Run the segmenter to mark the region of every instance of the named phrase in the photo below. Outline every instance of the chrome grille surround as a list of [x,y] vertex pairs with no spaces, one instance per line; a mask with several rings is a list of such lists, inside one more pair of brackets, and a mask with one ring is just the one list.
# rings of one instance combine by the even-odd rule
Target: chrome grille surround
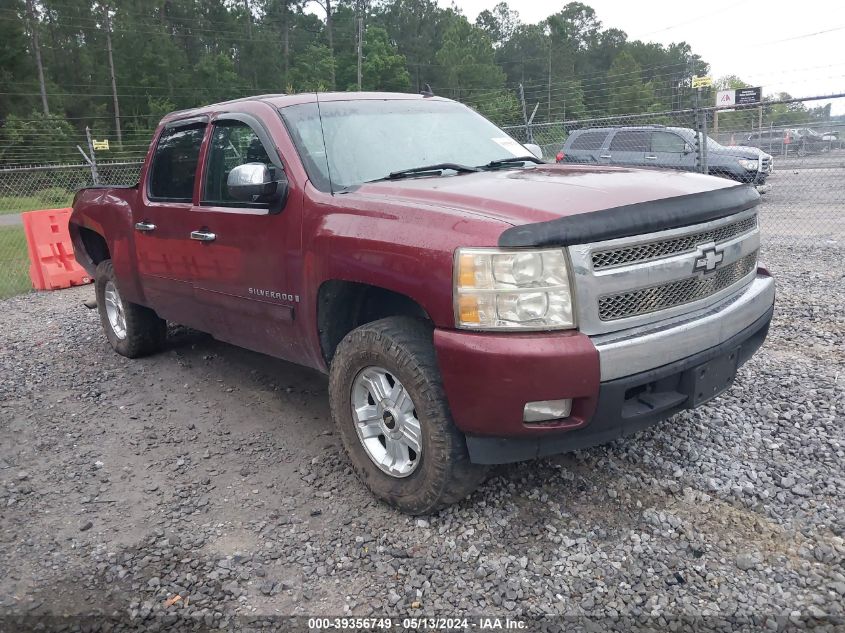
[[721,268],[708,276],[698,276],[671,283],[603,297],[599,299],[599,318],[603,321],[610,321],[655,312],[705,298],[735,283],[756,269],[758,251],[754,251],[731,264]]
[[643,244],[593,252],[592,257],[593,268],[597,270],[636,263],[649,261],[681,253],[695,251],[698,244],[713,242],[720,244],[737,236],[751,231],[757,228],[757,213],[751,216],[719,227],[692,234],[669,239],[665,239]]
[[[739,292],[756,277],[756,257],[761,243],[754,208],[720,219],[685,227],[641,235],[566,247],[570,258],[574,305],[579,331],[592,336],[634,328],[703,309]],[[631,252],[658,243],[681,243],[689,245],[685,251],[598,269],[593,267],[593,254],[620,251]],[[707,273],[701,267],[709,262],[711,270]],[[743,232],[741,227],[753,227]]]

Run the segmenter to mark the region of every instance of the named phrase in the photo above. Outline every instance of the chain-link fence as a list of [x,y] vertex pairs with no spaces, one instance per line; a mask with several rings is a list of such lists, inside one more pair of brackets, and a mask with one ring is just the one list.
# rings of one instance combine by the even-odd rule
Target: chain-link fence
[[[69,207],[77,190],[95,184],[92,171],[88,164],[76,165],[56,165],[22,168],[0,169],[0,298],[24,292],[31,288],[29,276],[29,261],[20,213],[33,210]],[[117,163],[102,163],[97,166],[98,182],[112,184],[132,184],[138,180],[141,162],[121,162]]]
[[[813,240],[842,239],[845,231],[845,117],[831,117],[829,112],[845,110],[845,97],[827,101],[817,120],[806,121],[805,110],[795,106],[803,103],[795,99],[754,104],[729,111],[705,108],[507,127],[506,131],[519,141],[540,145],[546,160],[568,164],[587,164],[692,171],[706,173],[755,186],[761,193],[760,221],[765,245],[767,239],[792,238]],[[812,106],[814,100],[805,100]]]
[[[820,98],[792,99],[736,107],[732,111],[702,108],[504,127],[508,133],[521,142],[539,144],[548,162],[592,164],[697,171],[753,185],[763,194],[759,215],[765,246],[778,239],[802,240],[809,245],[839,241],[845,236],[845,116],[830,116],[845,109],[845,97],[827,98],[819,105]],[[0,168],[0,298],[29,290],[28,259],[19,213],[30,210],[70,206],[75,191],[94,182],[93,171],[87,164]],[[99,184],[131,184],[137,181],[141,161],[102,163],[96,165]]]

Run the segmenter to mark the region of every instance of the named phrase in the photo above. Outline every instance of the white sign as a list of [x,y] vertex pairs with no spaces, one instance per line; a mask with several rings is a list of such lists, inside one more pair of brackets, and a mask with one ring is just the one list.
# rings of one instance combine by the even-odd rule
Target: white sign
[[716,99],[716,107],[735,106],[736,91],[732,89],[730,90],[722,90],[717,92]]
[[736,91],[732,89],[730,90],[722,90],[717,92],[716,99],[716,106],[730,106],[735,105],[735,97]]

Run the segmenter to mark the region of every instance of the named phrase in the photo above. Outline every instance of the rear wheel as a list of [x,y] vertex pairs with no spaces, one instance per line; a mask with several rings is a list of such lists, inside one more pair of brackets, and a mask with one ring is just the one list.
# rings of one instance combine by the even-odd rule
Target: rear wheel
[[332,414],[357,475],[378,498],[407,513],[416,514],[429,513],[469,495],[483,480],[487,468],[470,463],[464,437],[453,423],[441,382],[432,341],[432,328],[423,321],[406,317],[392,317],[364,325],[349,333],[339,345],[331,364],[329,385]]
[[98,309],[105,334],[113,349],[123,356],[134,358],[154,353],[162,348],[166,337],[166,322],[151,309],[123,300],[111,261],[106,259],[98,265],[95,276],[95,287]]

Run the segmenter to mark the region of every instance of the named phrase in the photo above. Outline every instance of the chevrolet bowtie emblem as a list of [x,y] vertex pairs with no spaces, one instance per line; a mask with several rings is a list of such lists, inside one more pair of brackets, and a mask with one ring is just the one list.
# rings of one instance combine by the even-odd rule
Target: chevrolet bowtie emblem
[[694,269],[695,272],[702,272],[706,274],[715,270],[724,259],[724,252],[718,250],[717,250],[715,246],[702,249],[700,257],[695,260]]

